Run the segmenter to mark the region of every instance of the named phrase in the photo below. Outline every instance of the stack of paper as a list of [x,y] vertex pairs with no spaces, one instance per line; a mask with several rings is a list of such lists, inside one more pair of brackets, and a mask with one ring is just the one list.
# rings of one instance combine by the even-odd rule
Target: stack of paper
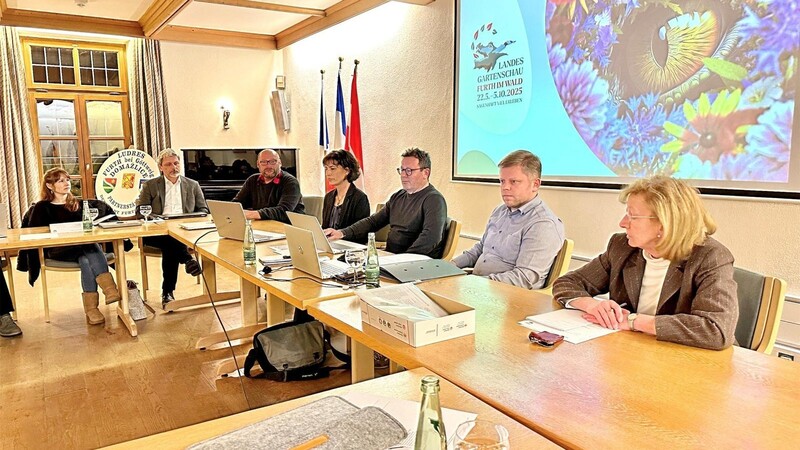
[[547,331],[558,334],[563,335],[566,341],[575,344],[583,342],[618,331],[619,330],[608,329],[589,322],[582,318],[583,311],[571,309],[563,309],[539,315],[529,316],[524,320],[518,323],[527,328],[537,331]]

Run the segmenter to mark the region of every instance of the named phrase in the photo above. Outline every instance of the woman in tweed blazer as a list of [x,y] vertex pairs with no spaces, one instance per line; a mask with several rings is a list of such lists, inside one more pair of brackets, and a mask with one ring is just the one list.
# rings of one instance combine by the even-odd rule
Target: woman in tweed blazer
[[[716,226],[704,207],[696,189],[682,181],[662,176],[636,181],[621,192],[619,200],[628,206],[619,226],[626,230],[611,237],[606,251],[584,266],[558,279],[553,286],[554,298],[563,305],[585,311],[584,318],[607,328],[637,331],[654,335],[660,340],[709,349],[724,349],[734,343],[734,334],[738,318],[738,303],[733,272],[733,256],[723,245],[709,236],[716,231]],[[611,300],[595,300],[593,296],[609,293]]]

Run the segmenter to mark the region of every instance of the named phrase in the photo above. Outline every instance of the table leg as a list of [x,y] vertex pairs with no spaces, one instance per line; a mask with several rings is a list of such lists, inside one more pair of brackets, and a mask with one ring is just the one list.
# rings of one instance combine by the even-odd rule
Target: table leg
[[117,314],[124,325],[132,336],[137,336],[138,332],[137,325],[129,313],[129,303],[126,272],[125,256],[122,239],[118,239],[113,241],[115,257],[115,269],[117,276],[117,284],[120,291],[121,299],[118,304],[117,309]]
[[351,379],[352,383],[356,383],[362,381],[374,378],[374,358],[372,349],[354,340],[352,342],[351,365]]
[[285,322],[285,302],[276,296],[269,293],[266,294],[267,312],[267,326],[271,326]]
[[203,276],[208,284],[208,290],[204,282],[203,287],[203,294],[196,296],[183,299],[178,299],[167,304],[165,308],[165,312],[172,312],[182,308],[201,305],[205,305],[211,303],[208,296],[211,291],[214,302],[221,302],[229,300],[235,300],[237,301],[227,302],[223,304],[230,304],[238,302],[240,294],[235,291],[219,293],[217,290],[216,265],[214,261],[202,256]]

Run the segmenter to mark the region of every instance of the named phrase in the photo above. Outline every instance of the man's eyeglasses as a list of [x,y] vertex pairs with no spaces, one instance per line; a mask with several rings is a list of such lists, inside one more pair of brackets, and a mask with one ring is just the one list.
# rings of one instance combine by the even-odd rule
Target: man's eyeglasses
[[424,170],[426,168],[396,168],[397,173],[399,174],[403,174],[403,173],[407,176],[411,176],[414,171],[420,170]]
[[631,215],[631,214],[627,212],[623,215],[630,221],[633,221],[637,219],[657,219],[657,217],[656,216],[636,215]]
[[269,160],[265,161],[260,161],[257,163],[270,166],[274,166],[278,164],[279,162],[279,160]]

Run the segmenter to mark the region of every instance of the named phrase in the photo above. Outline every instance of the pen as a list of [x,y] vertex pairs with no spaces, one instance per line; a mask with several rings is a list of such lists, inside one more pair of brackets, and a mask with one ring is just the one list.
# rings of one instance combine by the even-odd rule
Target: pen
[[304,443],[299,445],[292,448],[292,450],[305,450],[314,448],[327,442],[329,437],[326,435],[321,435]]

